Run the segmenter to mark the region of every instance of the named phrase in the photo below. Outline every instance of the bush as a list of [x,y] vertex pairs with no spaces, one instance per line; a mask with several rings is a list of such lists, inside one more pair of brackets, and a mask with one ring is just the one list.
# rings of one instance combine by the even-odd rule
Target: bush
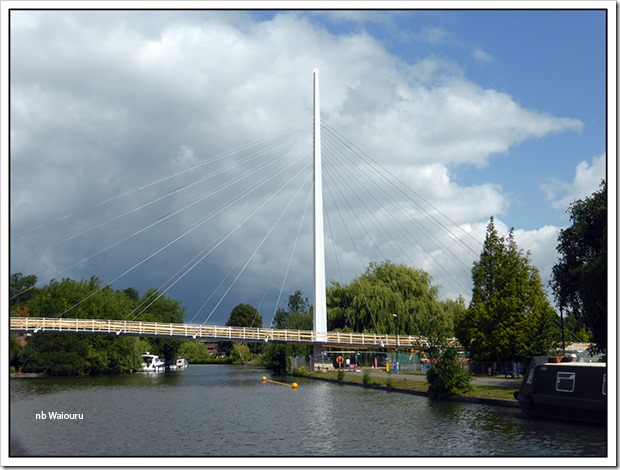
[[339,369],[337,374],[337,378],[338,382],[343,382],[345,378],[345,372],[343,369]]
[[308,376],[309,374],[308,370],[306,367],[302,367],[300,368],[294,368],[292,371],[292,375],[295,376]]
[[427,373],[428,389],[429,397],[438,400],[449,400],[452,396],[464,394],[472,389],[471,382],[472,376],[468,371],[461,367],[457,361],[457,351],[453,348],[449,348],[444,351],[439,360]]
[[362,381],[364,385],[370,385],[372,382],[371,375],[370,377],[370,373],[367,369],[363,372],[363,376]]

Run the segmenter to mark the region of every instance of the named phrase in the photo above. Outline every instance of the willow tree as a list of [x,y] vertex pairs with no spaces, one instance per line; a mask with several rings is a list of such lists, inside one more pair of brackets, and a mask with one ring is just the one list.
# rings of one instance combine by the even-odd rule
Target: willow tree
[[382,263],[370,263],[366,272],[345,286],[334,281],[327,291],[328,327],[330,331],[372,332],[405,335],[421,335],[427,337],[436,344],[444,338],[452,335],[452,321],[443,305],[438,299],[438,287],[433,285],[431,276],[424,271],[386,261]]
[[489,223],[480,259],[474,263],[472,270],[473,288],[471,301],[468,309],[455,317],[455,335],[475,360],[517,360],[540,354],[546,354],[554,347],[557,336],[557,317],[545,294],[538,270],[531,262],[529,253],[525,254],[518,247],[514,238],[514,230],[510,231],[508,238],[499,237],[492,217]]

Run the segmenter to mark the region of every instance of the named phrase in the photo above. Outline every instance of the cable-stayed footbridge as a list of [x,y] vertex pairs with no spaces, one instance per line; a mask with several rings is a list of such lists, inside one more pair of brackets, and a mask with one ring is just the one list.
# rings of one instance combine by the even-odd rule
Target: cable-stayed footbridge
[[[203,323],[158,323],[139,320],[152,302],[131,312],[122,320],[69,318],[72,310],[86,298],[66,307],[53,318],[11,317],[10,330],[37,334],[48,332],[166,337],[226,341],[261,342],[268,341],[315,345],[315,352],[325,347],[348,345],[359,347],[428,347],[428,340],[422,336],[399,335],[396,328],[393,334],[328,332],[327,325],[325,267],[325,232],[332,234],[336,219],[323,216],[323,182],[328,181],[326,196],[333,202],[338,199],[345,201],[349,218],[338,212],[345,234],[353,240],[352,230],[357,229],[367,246],[373,246],[384,260],[383,251],[392,248],[393,235],[403,236],[411,246],[424,251],[420,237],[434,238],[426,225],[419,223],[415,214],[392,195],[405,191],[390,180],[390,172],[383,171],[376,182],[366,174],[356,178],[362,181],[361,189],[354,189],[355,176],[350,175],[354,167],[367,168],[372,161],[368,156],[358,151],[329,125],[322,126],[320,114],[318,72],[314,70],[313,173],[307,176],[296,192],[286,186],[296,178],[302,178],[309,165],[302,157],[290,162],[286,161],[286,153],[277,144],[269,142],[259,152],[237,155],[231,164],[210,172],[191,183],[176,187],[167,193],[86,229],[82,228],[63,240],[51,243],[50,247],[73,241],[110,222],[124,222],[129,215],[195,188],[206,181],[211,185],[208,191],[195,198],[186,197],[190,202],[180,209],[170,210],[146,225],[132,230],[126,237],[100,248],[82,261],[94,259],[112,249],[135,240],[151,230],[162,230],[163,224],[183,214],[185,210],[219,195],[220,191],[234,184],[226,182],[218,186],[213,178],[243,164],[253,167],[234,182],[248,185],[219,207],[190,221],[190,227],[106,283],[110,285],[125,275],[153,260],[155,256],[182,240],[188,239],[239,202],[251,199],[260,189],[284,181],[274,193],[233,223],[233,228],[227,233],[216,236],[214,240],[162,285],[162,294],[175,286],[221,245],[238,235],[245,223],[277,195],[288,202],[269,230],[237,274],[229,287]],[[305,207],[313,195],[313,245],[314,283],[313,330],[287,330],[271,328],[245,328],[209,325],[208,320],[274,230],[294,201],[300,201],[300,213],[305,212],[302,191],[312,179],[312,191],[305,200]],[[445,260],[430,253],[429,264],[445,274],[454,291],[466,291],[446,268]],[[338,176],[322,173],[322,148],[334,156],[328,169],[341,170]],[[471,266],[439,240],[444,255],[468,270]],[[371,200],[371,183],[389,202],[389,209]],[[416,232],[404,231],[397,223],[404,218],[418,223]],[[376,243],[369,230],[370,223],[388,242]],[[55,222],[50,222],[11,237],[26,236]],[[447,230],[446,239],[459,241],[463,234]],[[273,164],[277,169],[265,179],[259,172]],[[348,255],[363,262],[361,251],[357,248]],[[129,194],[123,193],[94,206],[98,207]],[[333,258],[340,271],[339,251],[334,247]],[[227,279],[242,262],[241,258],[227,274]],[[286,269],[285,280],[293,259],[294,247]],[[321,139],[322,129],[328,137],[324,145]],[[388,225],[397,226],[398,234],[391,232]],[[301,223],[295,238],[295,246],[300,237]],[[138,189],[145,190],[155,185],[158,181]],[[81,212],[77,211],[58,220],[66,219]],[[283,280],[278,297],[278,303],[284,286]],[[364,208],[371,216],[360,215]],[[65,269],[60,275],[74,267],[77,263]],[[432,222],[441,225],[435,215]],[[203,306],[212,298],[215,288]],[[266,161],[256,160],[261,156],[266,157]],[[470,256],[476,252],[468,247]],[[210,163],[221,160],[222,156],[214,159]],[[42,252],[33,252],[30,256],[36,256]],[[417,209],[426,210],[418,204]]]
[[213,326],[198,324],[185,324],[120,320],[88,319],[12,317],[10,321],[10,330],[27,333],[37,333],[42,332],[87,334],[122,335],[177,339],[196,339],[208,341],[215,341],[294,343],[327,347],[338,346],[354,346],[358,348],[409,347],[426,348],[430,346],[429,340],[421,336],[339,332],[318,333],[307,330],[290,330],[225,326]]

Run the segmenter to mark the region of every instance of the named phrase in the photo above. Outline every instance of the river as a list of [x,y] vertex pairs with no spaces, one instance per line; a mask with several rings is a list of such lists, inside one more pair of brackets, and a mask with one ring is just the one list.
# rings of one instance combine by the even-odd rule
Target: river
[[[10,383],[10,456],[71,456],[94,457],[117,456],[255,457],[338,456],[447,457],[464,456],[487,457],[602,457],[607,455],[607,435],[604,427],[526,419],[519,410],[452,402],[435,402],[422,397],[291,377],[274,379],[299,384],[299,388],[262,382],[261,377],[269,374],[261,369],[221,365],[191,365],[189,369],[159,374],[138,374],[77,378],[44,378],[12,379]],[[53,413],[64,415],[68,419],[53,419]]]

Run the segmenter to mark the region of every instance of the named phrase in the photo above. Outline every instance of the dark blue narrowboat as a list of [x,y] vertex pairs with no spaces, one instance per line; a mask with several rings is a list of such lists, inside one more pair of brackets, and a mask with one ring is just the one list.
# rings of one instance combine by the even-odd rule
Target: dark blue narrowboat
[[601,424],[605,424],[607,420],[607,368],[605,362],[551,362],[545,357],[534,357],[531,362],[525,374],[519,391],[514,393],[524,414],[531,417],[561,419]]

